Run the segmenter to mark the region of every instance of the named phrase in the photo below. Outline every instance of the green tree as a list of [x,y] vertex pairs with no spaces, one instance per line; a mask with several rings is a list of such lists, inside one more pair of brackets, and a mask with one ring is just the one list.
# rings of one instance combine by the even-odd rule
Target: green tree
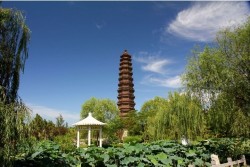
[[67,130],[67,128],[65,124],[66,124],[61,114],[56,118],[56,129],[58,134],[56,135],[62,135],[66,134]]
[[[120,128],[121,124],[120,125],[119,111],[117,106],[115,102],[109,99],[98,99],[93,97],[93,98],[90,99],[84,102],[83,106],[82,104],[82,109],[80,115],[81,118],[85,118],[87,117],[89,112],[91,112],[94,118],[105,123],[107,123],[107,125],[105,125],[103,130],[105,138],[111,139],[109,140],[116,138],[116,132],[120,129],[114,129],[116,128]],[[96,135],[98,139],[98,134],[96,134]]]
[[82,118],[86,118],[90,112],[92,113],[93,117],[94,117],[99,120],[104,122],[107,123],[117,117],[119,113],[119,111],[115,102],[109,99],[98,99],[93,97],[85,102],[82,106],[82,108],[80,116]]
[[24,122],[29,122],[30,111],[24,105],[20,104],[16,105],[15,103],[10,104],[6,104],[2,102],[0,102],[0,135],[0,163],[4,166],[11,166],[12,164],[13,156],[16,155],[19,149],[23,145],[29,146],[29,141],[26,139],[29,138],[30,131],[30,127]]
[[170,93],[168,99],[161,99],[159,104],[159,99],[154,103],[155,107],[154,115],[148,118],[147,128],[146,131],[148,135],[149,139],[153,140],[166,139],[180,139],[183,135],[189,139],[196,139],[197,137],[201,137],[205,134],[206,130],[206,124],[203,111],[199,101],[186,94],[180,94],[176,92],[174,94]]
[[17,99],[17,93],[19,86],[20,72],[24,70],[25,61],[28,57],[28,44],[30,37],[30,31],[26,24],[25,25],[25,20],[21,12],[16,10],[10,9],[5,9],[0,7],[0,65],[1,63],[0,70],[0,100],[9,103],[15,102]]
[[247,137],[249,136],[250,120],[249,116],[247,116],[242,112],[239,110],[233,99],[232,99],[221,93],[213,104],[209,109],[207,112],[208,112],[208,125],[213,135],[219,137]]
[[171,134],[172,133],[175,138],[176,139],[180,139],[183,135],[189,139],[197,139],[197,137],[202,137],[205,135],[206,131],[206,127],[205,114],[203,111],[199,101],[194,97],[191,96],[187,94],[181,94],[176,92],[174,93],[169,95],[169,103],[167,112],[165,112],[161,113],[164,121],[162,123],[169,128],[167,128],[167,134]]
[[57,117],[56,118],[56,127],[64,127],[65,126],[65,122],[61,114]]
[[55,125],[51,120],[47,121],[45,119],[45,136],[44,134],[45,138],[46,139],[53,140],[56,135],[57,135],[56,126]]
[[143,129],[144,131],[142,123],[143,121],[140,116],[138,112],[134,110],[133,110],[129,112],[126,117],[121,119],[122,123],[122,126],[123,128],[128,130],[128,136],[142,135],[143,133]]
[[157,113],[163,110],[166,111],[166,108],[168,104],[168,102],[166,98],[159,97],[155,97],[155,98],[145,102],[142,106],[140,111],[138,114],[139,119],[138,120],[143,130],[143,132],[142,134],[144,139],[147,140],[151,135],[151,139],[154,135],[154,131],[156,127],[155,128],[155,123],[154,123]]
[[46,127],[47,121],[44,119],[38,114],[36,114],[35,118],[31,121],[30,125],[31,129],[31,132],[34,137],[39,140],[42,139],[44,139],[44,136]]
[[166,106],[167,102],[167,99],[165,98],[159,97],[155,97],[155,98],[148,101],[143,104],[142,107],[140,111],[141,115],[145,115],[144,117],[146,118],[155,115],[156,112],[160,110],[160,108]]
[[[245,24],[234,28],[235,29],[225,29],[219,32],[218,32],[215,44],[211,47],[207,46],[203,51],[195,50],[193,55],[190,59],[187,66],[186,71],[183,77],[183,81],[187,88],[187,91],[191,92],[193,96],[197,96],[201,101],[204,107],[206,107],[210,116],[210,127],[214,132],[218,132],[222,135],[223,133],[229,136],[237,136],[234,132],[239,131],[238,135],[245,135],[249,136],[250,132],[250,125],[248,122],[247,125],[248,133],[240,128],[242,128],[237,121],[250,122],[250,17]],[[218,112],[218,116],[214,114]],[[226,121],[224,123],[220,120]],[[220,126],[221,130],[218,129]]]
[[29,135],[29,128],[26,126],[29,118],[29,111],[24,105],[18,98],[18,91],[20,78],[20,74],[24,69],[25,62],[28,56],[28,44],[30,37],[30,31],[25,22],[22,12],[16,10],[10,9],[5,9],[0,6],[0,106],[1,104],[0,113],[0,155],[0,159],[1,163],[5,166],[10,166],[11,164],[10,158],[17,153],[18,148],[22,142],[28,142],[27,138]]
[[59,135],[54,137],[53,141],[54,141],[61,146],[61,147],[63,151],[74,151],[76,147],[74,143],[74,142],[76,138],[76,134],[77,132],[75,128],[71,127],[70,129],[69,127],[67,133],[63,134],[65,135]]
[[124,126],[122,118],[121,119],[118,115],[116,118],[111,121],[107,124],[105,126],[105,133],[107,134],[108,142],[120,142],[121,139],[123,134],[123,130]]
[[33,137],[34,137],[38,140],[42,140],[46,139],[53,140],[54,138],[55,137],[59,135],[64,135],[66,134],[68,130],[65,126],[64,124],[64,120],[62,116],[63,115],[59,115],[56,119],[56,124],[55,124],[51,121],[47,121],[47,120],[42,118],[39,114],[36,114],[36,115],[32,121],[31,121],[30,125],[31,129],[31,133]]

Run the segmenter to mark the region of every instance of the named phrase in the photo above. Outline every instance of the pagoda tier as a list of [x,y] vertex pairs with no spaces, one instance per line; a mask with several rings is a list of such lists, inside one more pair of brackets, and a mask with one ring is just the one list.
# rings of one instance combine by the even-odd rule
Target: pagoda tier
[[122,117],[126,117],[129,112],[133,110],[134,110],[135,103],[134,100],[135,98],[134,94],[133,74],[132,69],[133,71],[132,64],[131,55],[128,54],[126,50],[125,50],[123,54],[121,55],[120,60],[119,74],[118,93],[118,102],[117,104],[120,111],[120,116]]

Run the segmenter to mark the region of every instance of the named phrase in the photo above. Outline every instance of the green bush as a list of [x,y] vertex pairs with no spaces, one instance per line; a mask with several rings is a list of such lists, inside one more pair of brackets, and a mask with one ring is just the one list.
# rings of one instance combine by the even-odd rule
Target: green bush
[[74,143],[74,138],[71,138],[73,137],[69,134],[64,135],[56,136],[54,139],[54,141],[60,145],[63,151],[71,151],[75,149],[76,147],[76,143]]
[[227,161],[227,157],[231,157],[233,159],[240,159],[242,155],[246,155],[247,159],[249,157],[250,153],[250,139],[242,138],[217,138],[213,139],[207,140],[207,142],[202,142],[199,144],[197,145],[201,145],[203,146],[212,154],[217,154],[219,157],[221,163],[226,163]]
[[71,154],[66,154],[68,153],[63,152],[60,146],[54,142],[45,140],[45,141],[40,142],[35,145],[34,148],[33,152],[24,153],[20,153],[15,157],[14,166],[17,167],[29,166],[44,167],[53,167],[62,166],[66,167],[71,166],[76,166],[81,163],[78,159]]
[[143,141],[142,136],[128,136],[124,138],[123,142],[126,143],[141,143]]

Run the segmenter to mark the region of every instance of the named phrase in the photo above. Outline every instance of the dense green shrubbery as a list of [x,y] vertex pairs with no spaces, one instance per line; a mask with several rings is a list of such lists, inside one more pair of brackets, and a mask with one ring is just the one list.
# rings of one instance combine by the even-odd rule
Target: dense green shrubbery
[[188,166],[188,164],[193,164],[197,166],[210,166],[210,156],[212,153],[216,153],[222,161],[229,156],[234,159],[239,157],[240,155],[249,153],[250,147],[250,140],[232,139],[224,138],[226,139],[216,139],[199,142],[198,144],[185,146],[173,141],[160,141],[149,143],[144,143],[124,144],[120,147],[111,147],[107,148],[91,147],[87,149],[82,148],[71,151],[63,151],[56,143],[49,141],[44,141],[36,145],[33,152],[19,154],[16,158],[15,162],[15,166],[81,166],[87,167],[92,166],[96,166],[100,167],[105,166],[109,167],[122,166]]
[[227,162],[227,157],[231,157],[233,159],[240,159],[242,155],[245,155],[248,160],[249,160],[250,156],[250,139],[238,138],[214,138],[216,139],[211,139],[206,142],[202,142],[196,145],[204,146],[207,151],[208,149],[208,152],[219,155],[220,161],[220,162],[224,163]]
[[123,142],[126,143],[141,143],[143,141],[142,136],[128,136],[124,138]]
[[64,135],[55,136],[53,140],[54,141],[60,145],[62,150],[65,151],[70,151],[75,149],[75,144],[77,143],[73,143],[76,141],[74,141],[76,132],[75,133],[75,129],[71,129],[73,128],[67,130],[69,131]]
[[63,152],[59,145],[51,141],[43,141],[34,146],[33,152],[28,151],[24,153],[21,153],[17,155],[14,163],[14,166],[18,167],[29,166],[38,166],[55,167],[60,165],[61,166],[76,166],[78,162],[76,158],[73,155]]

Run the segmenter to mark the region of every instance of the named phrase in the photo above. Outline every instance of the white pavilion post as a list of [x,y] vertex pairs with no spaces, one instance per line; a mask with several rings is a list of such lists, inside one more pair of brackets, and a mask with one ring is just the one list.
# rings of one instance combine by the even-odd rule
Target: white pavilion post
[[89,126],[88,129],[88,146],[92,145],[91,144],[91,126]]
[[78,126],[77,133],[77,148],[79,148],[80,144],[80,135],[79,128]]
[[99,146],[102,147],[102,126],[100,126],[99,137]]

